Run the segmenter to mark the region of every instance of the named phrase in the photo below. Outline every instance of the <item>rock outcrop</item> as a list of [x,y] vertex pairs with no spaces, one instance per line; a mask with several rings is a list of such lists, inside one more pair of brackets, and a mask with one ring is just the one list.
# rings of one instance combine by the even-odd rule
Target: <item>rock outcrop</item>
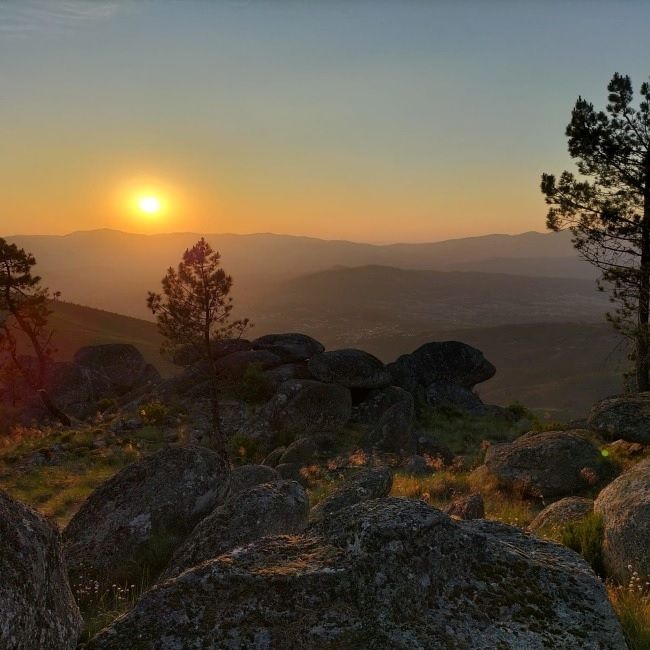
[[595,513],[603,518],[603,560],[608,574],[626,585],[633,572],[637,572],[642,581],[650,581],[650,458],[647,458],[626,471],[601,491],[595,501],[594,506]]
[[300,536],[266,537],[226,555],[205,562],[147,591],[134,608],[88,642],[87,650],[115,650],[133,646],[135,638],[139,649],[209,647],[249,649],[422,648],[598,648],[602,650],[622,650],[626,643],[603,586],[583,559],[565,547],[533,538],[511,527],[487,521],[455,522],[446,515],[420,501],[388,498],[362,502],[322,521]]
[[125,578],[130,577],[154,557],[158,561],[160,555],[169,554],[179,545],[200,519],[224,500],[228,491],[228,469],[217,454],[207,449],[198,447],[176,447],[159,452],[126,467],[97,488],[86,500],[65,529],[63,535],[65,554],[72,581],[76,582],[79,576],[120,583]]
[[583,519],[593,511],[594,501],[591,499],[580,497],[566,497],[551,504],[542,510],[533,520],[528,527],[529,531],[543,534],[547,533],[552,535],[559,532],[570,523],[574,523]]
[[481,351],[466,344],[454,341],[428,343],[420,347],[410,354],[401,356],[393,363],[389,364],[388,368],[392,375],[394,384],[412,392],[416,392],[418,386],[426,388],[435,382],[457,385],[470,390],[477,384],[493,377],[497,369],[486,359]]
[[40,648],[47,649],[73,650],[76,646],[83,623],[68,582],[59,533],[54,526],[33,510],[0,490],[0,647],[6,650],[28,650]]
[[309,509],[309,499],[303,487],[295,481],[280,481],[254,486],[233,496],[223,505],[216,508],[206,517],[200,521],[173,557],[161,580],[173,577],[207,560],[215,558],[227,552],[265,536],[301,533],[307,526]]
[[650,392],[612,397],[603,400],[594,405],[588,419],[588,427],[612,440],[621,439],[631,442],[650,444]]
[[311,358],[308,365],[310,371],[315,378],[322,382],[338,384],[353,389],[375,389],[387,387],[391,384],[391,375],[381,361],[373,355],[358,349],[341,349],[322,353]]
[[391,490],[393,477],[390,469],[386,467],[361,469],[347,479],[313,508],[310,514],[310,520],[314,522],[322,520],[349,506],[365,501],[385,497]]
[[492,444],[486,452],[485,464],[489,472],[497,478],[500,483],[525,495],[536,497],[553,497],[574,494],[600,481],[605,475],[601,454],[584,435],[577,431],[553,431],[538,433],[527,433],[511,443]]
[[266,350],[271,352],[281,358],[284,363],[298,362],[307,360],[314,356],[324,352],[325,348],[321,343],[309,336],[298,333],[286,333],[282,334],[271,334],[257,338],[252,343],[253,348],[259,350]]
[[304,435],[337,431],[350,420],[352,401],[350,392],[346,387],[334,384],[329,384],[313,380],[291,380],[282,384],[275,395],[260,411],[257,417],[250,426],[251,434],[256,435],[269,430],[277,430],[287,432],[295,432]]

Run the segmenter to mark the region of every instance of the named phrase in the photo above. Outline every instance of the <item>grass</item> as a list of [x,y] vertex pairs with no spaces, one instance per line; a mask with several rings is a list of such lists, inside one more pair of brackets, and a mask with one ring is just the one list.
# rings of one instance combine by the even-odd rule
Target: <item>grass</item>
[[391,495],[419,499],[445,511],[455,498],[474,492],[480,492],[484,499],[486,518],[522,527],[529,524],[542,506],[507,491],[500,490],[495,483],[484,482],[471,473],[442,470],[428,476],[415,476],[400,472],[395,473]]
[[608,589],[609,599],[620,621],[630,650],[650,650],[650,592],[638,588],[633,585],[620,586],[609,584]]
[[467,466],[477,465],[483,457],[483,448],[486,443],[511,441],[532,427],[534,415],[515,422],[502,417],[476,416],[469,415],[451,407],[441,407],[433,408],[419,404],[418,415],[422,429],[426,431],[436,442],[444,444],[456,455],[463,457]]
[[3,438],[0,448],[0,487],[16,498],[32,506],[46,516],[55,520],[60,527],[64,527],[89,494],[99,485],[129,463],[162,447],[164,438],[163,431],[153,426],[147,426],[138,431],[130,432],[128,437],[114,435],[106,427],[84,425],[77,429],[19,429],[14,431],[12,436]]

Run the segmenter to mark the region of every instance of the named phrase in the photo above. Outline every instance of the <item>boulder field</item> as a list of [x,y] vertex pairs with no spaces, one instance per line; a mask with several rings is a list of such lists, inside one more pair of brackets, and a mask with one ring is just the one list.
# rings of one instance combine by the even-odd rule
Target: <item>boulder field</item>
[[389,497],[364,501],[336,511],[336,516],[322,518],[301,534],[266,537],[206,561],[157,585],[144,594],[134,608],[95,636],[86,646],[87,650],[186,648],[222,648],[260,650],[376,648],[396,649],[457,648],[501,648],[505,649],[590,648],[621,650],[626,644],[602,584],[579,555],[557,544],[538,540],[513,527],[482,520],[457,522],[423,502]]

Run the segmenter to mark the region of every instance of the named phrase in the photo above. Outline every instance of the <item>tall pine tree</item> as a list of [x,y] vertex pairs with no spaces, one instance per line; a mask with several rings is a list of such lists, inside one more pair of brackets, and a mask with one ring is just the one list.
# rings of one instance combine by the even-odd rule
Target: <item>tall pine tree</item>
[[609,291],[616,308],[607,316],[615,327],[632,342],[632,357],[635,362],[636,388],[640,391],[650,391],[650,347],[649,328],[650,306],[650,83],[641,84],[639,106],[633,106],[634,94],[630,77],[615,73],[608,86],[608,103],[605,110],[596,110],[591,102],[579,97],[573,109],[571,119],[566,131],[569,153],[575,161],[580,177],[566,170],[557,178],[551,174],[542,174],[541,189],[549,206],[547,225],[552,230],[568,229],[572,232],[574,245],[582,257],[601,270],[600,288]]

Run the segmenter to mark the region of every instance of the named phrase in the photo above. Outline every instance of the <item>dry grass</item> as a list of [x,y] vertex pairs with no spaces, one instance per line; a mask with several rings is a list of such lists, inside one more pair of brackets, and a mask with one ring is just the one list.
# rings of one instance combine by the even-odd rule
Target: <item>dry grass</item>
[[621,623],[630,650],[650,650],[650,592],[647,585],[641,585],[633,580],[626,586],[608,585],[608,594],[613,607]]

